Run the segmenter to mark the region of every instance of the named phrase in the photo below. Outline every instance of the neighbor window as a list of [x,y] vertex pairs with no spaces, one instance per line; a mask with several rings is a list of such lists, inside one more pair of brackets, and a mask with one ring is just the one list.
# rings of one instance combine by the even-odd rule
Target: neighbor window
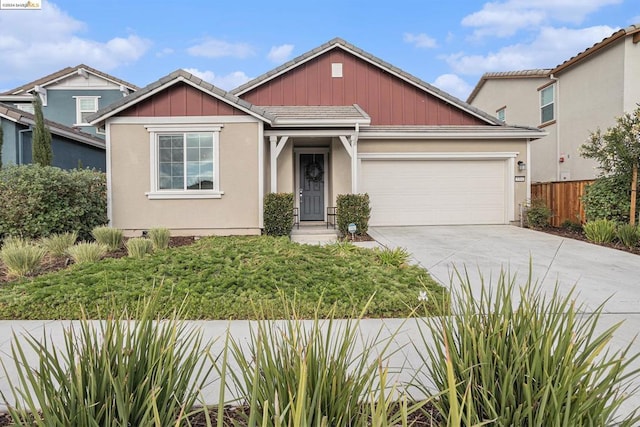
[[23,111],[33,114],[35,113],[34,106],[33,104],[29,103],[23,103],[19,104],[15,104],[15,107],[20,110]]
[[99,97],[75,97],[76,101],[76,125],[87,125],[88,123],[86,117],[98,111],[98,101]]
[[503,107],[496,111],[496,116],[500,121],[505,122],[506,114],[506,107]]
[[218,165],[218,142],[219,128],[206,127],[207,129],[186,132],[168,131],[152,132],[153,143],[152,154],[152,164],[155,164],[152,179],[152,190],[148,194],[149,198],[157,198],[220,197]]
[[545,88],[540,91],[541,122],[541,123],[545,123],[554,120],[554,84]]

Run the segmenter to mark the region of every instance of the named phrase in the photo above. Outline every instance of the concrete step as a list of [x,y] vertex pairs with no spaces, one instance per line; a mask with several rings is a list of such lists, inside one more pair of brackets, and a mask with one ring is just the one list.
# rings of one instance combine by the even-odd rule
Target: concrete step
[[291,241],[302,244],[320,245],[329,244],[337,242],[338,238],[337,233],[328,233],[320,234],[322,233],[308,234],[291,234]]

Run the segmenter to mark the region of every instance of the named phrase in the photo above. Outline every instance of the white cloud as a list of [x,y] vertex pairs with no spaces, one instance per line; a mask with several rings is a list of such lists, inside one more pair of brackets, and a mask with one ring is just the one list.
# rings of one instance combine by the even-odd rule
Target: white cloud
[[125,37],[116,37],[104,42],[83,38],[78,34],[86,29],[86,25],[70,16],[51,2],[43,2],[42,9],[37,11],[15,11],[0,14],[0,27],[2,31],[0,38],[0,58],[2,58],[3,70],[2,76],[7,80],[19,76],[25,81],[36,78],[65,67],[83,63],[105,71],[111,70],[121,65],[136,61],[147,51],[151,44],[149,40],[133,35]]
[[507,46],[495,52],[491,52],[485,55],[467,55],[462,52],[444,57],[446,61],[457,74],[478,75],[488,71],[519,70],[537,68],[551,68],[572,57],[580,52],[614,33],[618,29],[605,26],[597,26],[581,29],[575,29],[544,27],[531,43],[523,43]]
[[246,58],[254,54],[254,50],[249,44],[243,43],[231,43],[221,40],[208,38],[202,42],[187,49],[187,51],[190,55],[211,58],[231,57],[240,58]]
[[433,83],[434,86],[460,99],[466,99],[472,89],[471,85],[461,78],[455,74],[443,74],[436,78],[436,79]]
[[252,79],[241,71],[236,71],[223,76],[216,75],[213,71],[207,70],[202,71],[196,68],[186,68],[184,70],[206,81],[223,90],[230,90],[243,84]]
[[291,44],[285,44],[278,46],[273,46],[270,50],[267,56],[268,59],[273,62],[278,63],[284,62],[288,60],[291,56],[292,52],[295,46]]
[[408,33],[404,33],[403,38],[404,42],[412,44],[416,47],[421,48],[433,48],[437,47],[437,43],[435,39],[431,37],[424,33],[416,34]]
[[462,25],[475,28],[474,36],[480,38],[488,36],[503,37],[508,37],[523,29],[536,30],[541,26],[556,22],[579,24],[590,14],[605,6],[620,3],[624,0],[505,0],[485,3],[482,9],[463,18]]

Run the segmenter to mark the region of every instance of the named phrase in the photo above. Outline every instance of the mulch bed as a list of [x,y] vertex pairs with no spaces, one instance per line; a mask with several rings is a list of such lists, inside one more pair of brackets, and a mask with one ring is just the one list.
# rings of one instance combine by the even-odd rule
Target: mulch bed
[[[58,271],[64,269],[74,262],[69,258],[60,258],[46,257],[41,267],[35,276]],[[196,237],[190,236],[175,236],[170,238],[169,247],[177,247],[190,245],[194,243]],[[127,251],[124,246],[118,250],[107,253],[104,258],[122,258],[127,256]],[[10,282],[16,279],[7,274],[6,268],[0,264],[0,284]]]
[[[538,228],[535,230],[564,237],[582,241],[592,244],[597,244],[588,240],[582,231],[566,228],[548,227],[543,228]],[[612,242],[614,243],[602,244],[597,245],[607,247],[614,249],[638,255],[640,255],[640,247],[629,248],[625,246],[619,242]]]

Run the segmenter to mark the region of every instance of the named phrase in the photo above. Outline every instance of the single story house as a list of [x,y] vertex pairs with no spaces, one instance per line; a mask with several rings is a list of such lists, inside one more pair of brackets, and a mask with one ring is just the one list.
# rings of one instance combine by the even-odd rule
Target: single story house
[[494,224],[507,224],[518,219],[518,207],[529,199],[530,181],[527,166],[531,142],[545,134],[538,129],[508,125],[337,37],[228,93],[180,69],[86,118],[90,124],[106,128],[108,213],[111,224],[133,235],[152,227],[169,227],[174,234],[259,234],[263,226],[263,196],[269,192],[294,192],[301,223],[327,220],[327,208],[335,205],[337,195],[345,193],[369,193],[371,200],[371,225]]

